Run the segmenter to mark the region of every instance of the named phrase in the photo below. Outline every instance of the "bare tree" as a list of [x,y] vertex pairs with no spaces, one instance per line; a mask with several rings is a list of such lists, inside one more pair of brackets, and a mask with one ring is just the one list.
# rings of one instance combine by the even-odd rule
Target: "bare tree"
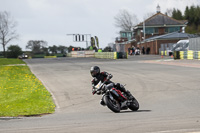
[[146,20],[153,16],[154,15],[156,14],[152,12],[148,12],[150,13],[145,14],[143,18],[145,20]]
[[138,22],[137,16],[134,14],[129,13],[127,10],[120,10],[120,12],[114,17],[115,21],[115,26],[121,28],[121,30],[130,31],[132,30],[133,26],[135,26]]
[[168,17],[172,17],[173,9],[167,9],[165,15],[170,16]]
[[26,46],[26,48],[32,50],[33,53],[38,53],[42,52],[42,48],[47,46],[47,42],[42,40],[32,40],[28,41],[28,42]]
[[16,21],[13,20],[8,12],[4,11],[5,12],[0,12],[0,43],[1,43],[3,47],[3,51],[4,57],[6,57],[5,46],[11,41],[18,38],[18,34],[17,36],[15,28],[17,24]]

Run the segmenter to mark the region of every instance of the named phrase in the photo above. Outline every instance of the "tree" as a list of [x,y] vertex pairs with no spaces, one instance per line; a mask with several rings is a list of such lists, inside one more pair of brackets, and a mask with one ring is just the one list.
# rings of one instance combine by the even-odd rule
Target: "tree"
[[3,51],[4,57],[6,57],[5,46],[11,41],[17,38],[19,36],[16,33],[16,29],[15,31],[16,25],[17,23],[13,20],[8,12],[4,11],[5,12],[0,12],[0,43],[1,43],[3,47]]
[[51,53],[53,54],[57,54],[58,47],[55,45],[51,46],[49,46],[49,51],[53,52]]
[[190,18],[189,7],[187,5],[184,13],[184,19],[189,20]]
[[144,20],[148,19],[154,15],[156,13],[150,12],[146,14],[145,14],[143,18]]
[[46,47],[42,47],[41,49],[43,53],[47,56],[49,55],[49,49]]
[[17,45],[10,45],[7,50],[7,57],[10,58],[16,58],[23,53],[21,48]]
[[120,12],[114,17],[115,21],[115,26],[120,28],[122,30],[127,31],[131,31],[133,26],[135,26],[138,22],[138,20],[136,16],[137,15],[131,14],[127,11],[125,10],[120,10]]
[[187,33],[197,34],[200,33],[200,6],[195,6],[193,5],[189,7],[187,6],[184,13],[184,19],[188,20],[188,24],[185,30]]
[[182,12],[178,9],[176,9],[174,8],[172,12],[172,18],[179,20],[183,20]]
[[42,40],[32,40],[28,41],[26,48],[31,50],[34,54],[37,53],[38,53],[42,52],[42,48],[47,46],[47,42]]
[[166,15],[170,17],[172,17],[172,15],[173,9],[167,9],[165,15]]
[[59,44],[58,49],[62,54],[66,54],[66,53],[68,50],[69,49],[65,46],[60,45]]
[[112,50],[113,49],[109,46],[108,46],[104,48],[103,51],[104,52],[111,52]]

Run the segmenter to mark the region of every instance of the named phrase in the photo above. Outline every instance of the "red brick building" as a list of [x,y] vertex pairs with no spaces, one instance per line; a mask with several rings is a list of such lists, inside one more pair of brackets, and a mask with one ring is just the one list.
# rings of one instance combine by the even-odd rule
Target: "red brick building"
[[[184,33],[184,30],[186,26],[187,22],[186,20],[179,21],[161,13],[160,10],[159,5],[157,8],[157,13],[144,21],[133,27],[132,35],[131,39],[124,41],[120,41],[120,42],[116,40],[116,45],[117,43],[119,44],[120,43],[125,45],[125,51],[127,52],[130,47],[132,46],[139,47],[141,50],[143,46],[146,49],[150,49],[150,53],[148,54],[159,54],[159,49],[161,44],[166,43],[164,44],[171,43],[175,43],[180,40],[183,39],[188,39],[187,34]],[[174,35],[176,36],[174,38],[173,34]],[[119,39],[117,40],[121,40],[123,39]],[[131,32],[129,31],[128,31],[129,33]]]

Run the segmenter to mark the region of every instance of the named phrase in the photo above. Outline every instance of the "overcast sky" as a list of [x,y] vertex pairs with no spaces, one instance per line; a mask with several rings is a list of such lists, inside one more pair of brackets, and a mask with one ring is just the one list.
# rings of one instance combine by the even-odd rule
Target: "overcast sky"
[[[77,43],[73,42],[72,36],[68,36],[65,34],[90,34],[99,38],[100,47],[105,48],[108,43],[112,43],[118,35],[117,33],[120,29],[115,27],[114,22],[115,24],[114,18],[119,12],[122,8],[136,15],[139,21],[139,22],[143,21],[144,16],[149,13],[156,13],[156,8],[159,3],[162,13],[166,13],[166,9],[177,8],[184,12],[186,6],[195,5],[200,5],[200,0],[0,0],[0,11],[7,11],[11,14],[14,19],[18,24],[17,28],[17,32],[19,35],[19,39],[11,42],[13,44],[18,44],[24,51],[26,45],[29,40],[43,40],[48,42],[48,46],[57,45],[62,45],[67,46],[71,45],[75,46],[86,47],[86,43]],[[0,46],[0,51],[2,51],[2,46]]]

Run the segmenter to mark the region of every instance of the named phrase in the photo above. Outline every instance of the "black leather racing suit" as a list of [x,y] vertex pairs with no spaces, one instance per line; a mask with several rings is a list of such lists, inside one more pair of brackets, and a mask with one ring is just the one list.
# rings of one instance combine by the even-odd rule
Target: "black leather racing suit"
[[[97,76],[93,78],[91,82],[92,82],[92,89],[96,88],[95,87],[100,81],[103,82],[106,80],[107,80],[108,75],[110,80],[112,77],[112,75],[106,72],[101,72],[101,73],[97,75]],[[114,88],[115,86],[117,90],[118,89],[122,92],[123,92],[127,93],[126,89],[123,87],[124,86],[118,83],[116,84],[109,80],[105,82],[106,85],[111,84],[113,84]]]

